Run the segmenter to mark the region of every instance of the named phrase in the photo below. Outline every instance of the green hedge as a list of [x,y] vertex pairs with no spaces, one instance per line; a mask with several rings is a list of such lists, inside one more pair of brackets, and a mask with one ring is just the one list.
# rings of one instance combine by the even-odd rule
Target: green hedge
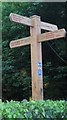
[[56,118],[67,118],[67,101],[63,100],[58,101],[57,99],[57,101],[49,100],[41,101],[43,100],[36,101],[32,101],[34,100],[30,101],[24,100],[20,102],[19,101],[15,101],[11,100],[9,103],[9,101],[3,102],[0,100],[0,118],[2,115],[2,118],[22,118],[34,120],[34,119],[39,118],[39,120],[43,118],[53,118],[53,120],[54,120],[55,117],[55,119],[56,120]]

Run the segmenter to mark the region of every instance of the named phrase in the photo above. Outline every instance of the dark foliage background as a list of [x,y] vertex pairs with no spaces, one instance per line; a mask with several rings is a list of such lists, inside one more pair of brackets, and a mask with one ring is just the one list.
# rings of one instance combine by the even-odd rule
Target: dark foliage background
[[[31,95],[31,65],[30,50],[30,46],[20,47],[12,49],[9,48],[9,44],[11,40],[14,40],[20,38],[26,37],[30,35],[29,31],[29,27],[25,26],[21,24],[15,23],[10,21],[9,16],[9,15],[11,12],[19,14],[24,16],[28,16],[29,17],[33,15],[37,15],[41,16],[41,20],[46,22],[56,24],[60,30],[60,28],[65,28],[67,31],[67,2],[63,3],[59,2],[60,3],[50,2],[39,2],[41,3],[35,2],[3,2],[2,5],[2,77],[3,79],[2,86],[3,100],[9,99],[8,100],[14,99],[15,100],[29,99],[29,98]],[[67,99],[67,88],[66,90],[67,83],[66,79],[67,75],[67,52],[67,37],[63,38],[65,39],[54,40],[42,43],[43,65],[43,77],[44,95],[44,99]]]

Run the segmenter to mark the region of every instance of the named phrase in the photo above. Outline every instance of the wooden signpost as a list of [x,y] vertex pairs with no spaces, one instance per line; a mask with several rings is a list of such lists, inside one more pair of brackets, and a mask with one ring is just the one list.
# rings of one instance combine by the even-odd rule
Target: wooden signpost
[[[32,73],[31,71],[32,77],[32,99],[35,100],[43,100],[43,79],[42,64],[42,53],[41,42],[54,39],[61,38],[65,37],[65,33],[66,33],[65,29],[59,29],[58,31],[58,27],[55,25],[44,22],[43,23],[40,19],[40,16],[37,16],[35,15],[31,17],[30,18],[19,15],[12,13],[10,15],[10,20],[15,22],[27,25],[30,27],[30,37],[23,38],[16,40],[11,41],[10,44],[10,48],[13,48],[21,46],[28,45],[30,44],[31,48],[31,69]],[[52,32],[48,32],[41,34],[41,29],[47,30]]]

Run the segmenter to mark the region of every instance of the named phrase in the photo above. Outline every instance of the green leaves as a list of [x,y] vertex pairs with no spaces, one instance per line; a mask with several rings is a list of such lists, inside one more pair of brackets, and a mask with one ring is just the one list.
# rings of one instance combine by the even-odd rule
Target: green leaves
[[[37,2],[10,2],[12,3],[7,2],[3,2],[1,6],[1,2],[0,4],[0,8],[2,5],[2,16],[0,11],[0,17],[2,17],[2,68],[3,89],[3,98],[11,100],[11,98],[15,99],[16,100],[25,99],[23,98],[29,99],[31,91],[30,88],[31,84],[31,77],[30,79],[31,73],[31,65],[30,46],[20,47],[12,49],[10,49],[9,45],[10,41],[25,37],[30,36],[30,28],[21,24],[20,24],[10,21],[9,17],[10,13],[17,13],[17,14],[29,17],[33,15],[37,15],[41,16],[41,20],[45,22],[47,22],[55,24],[60,28],[64,27],[65,23],[63,22],[64,20],[65,12],[65,3],[58,3],[60,4],[55,3],[51,3],[43,2],[45,3]],[[46,99],[49,98],[57,98],[55,99],[62,98],[66,98],[66,91],[67,93],[66,86],[67,86],[65,80],[67,68],[65,65],[66,65],[64,61],[58,57],[56,53],[65,60],[67,57],[66,51],[67,47],[66,40],[62,39],[63,40],[56,40],[48,42],[43,43],[43,51],[42,49],[43,55],[43,62],[45,65],[43,64],[43,68],[44,82],[50,82],[48,88],[48,89],[46,92]],[[56,95],[55,94],[54,88],[55,90],[57,87],[58,92],[55,93],[57,93],[60,93]],[[56,88],[52,86],[56,85]],[[59,91],[58,89],[64,89]],[[4,90],[5,88],[6,92],[4,92]],[[52,82],[55,81],[56,81],[56,83]],[[46,43],[50,43],[50,45],[48,44]],[[17,96],[15,96],[16,94],[17,92]],[[61,88],[60,87],[59,85],[61,85]],[[44,31],[43,31],[41,32],[46,32]],[[62,80],[61,81],[61,82],[58,81]],[[53,93],[49,94],[51,92]],[[62,94],[62,96],[59,95]],[[51,82],[52,79],[53,81]],[[24,77],[25,75],[25,79]],[[50,47],[51,46],[53,47]],[[51,49],[52,48],[54,49]],[[11,92],[8,92],[9,91]],[[54,91],[54,94],[53,92]]]
[[65,106],[67,105],[67,101],[61,101],[63,100],[58,101],[57,99],[57,101],[47,100],[43,101],[45,100],[33,101],[33,100],[30,102],[29,103],[26,99],[20,102],[18,101],[16,101],[11,100],[9,103],[9,101],[3,102],[0,100],[0,118],[2,114],[3,119],[4,118],[22,118],[29,119],[33,119],[40,118],[38,119],[43,118],[67,118],[67,110]]

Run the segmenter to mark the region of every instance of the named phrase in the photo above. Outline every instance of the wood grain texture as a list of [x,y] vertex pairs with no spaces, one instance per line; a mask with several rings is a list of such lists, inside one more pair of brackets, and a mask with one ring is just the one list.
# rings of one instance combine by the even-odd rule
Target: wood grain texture
[[31,44],[31,37],[25,37],[27,38],[23,38],[11,41],[10,44],[10,48],[13,48],[23,46]]
[[66,32],[65,29],[59,29],[59,30],[52,32],[48,32],[38,35],[38,42],[42,42],[55,39],[61,38],[65,37]]
[[51,24],[46,22],[42,22],[40,23],[41,29],[43,29],[49,31],[53,31],[58,30],[58,29],[57,25]]
[[[11,21],[12,21],[26,25],[34,27],[33,26],[31,22],[31,19],[28,17],[20,15],[13,13],[11,13],[9,17]],[[50,31],[54,31],[58,29],[57,25],[52,24],[45,22],[40,21],[39,25],[40,23],[40,28],[46,30]],[[36,15],[35,14],[35,16],[36,16]]]
[[31,16],[32,24],[34,27],[32,27],[34,28],[30,27],[30,33],[32,38],[31,47],[31,70],[32,74],[31,72],[32,76],[32,99],[35,100],[41,100],[39,99],[43,100],[43,80],[42,75],[40,76],[38,76],[38,63],[39,61],[42,62],[42,56],[41,43],[38,43],[37,40],[37,35],[41,33],[40,24],[40,17],[38,16],[33,16],[32,18]]
[[[40,21],[40,16],[37,16],[35,15],[31,17],[30,18],[19,15],[12,13],[10,15],[10,20],[18,23],[24,24],[30,26],[30,37],[23,38],[11,41],[10,44],[10,48],[14,48],[16,47],[28,45],[30,44],[31,46],[31,66],[32,82],[32,99],[35,100],[43,100],[43,79],[42,64],[42,49],[41,42],[44,42],[50,40],[61,38],[65,37],[66,32],[65,29],[59,29],[58,31],[58,27],[55,25],[49,23],[43,22]],[[44,29],[50,31],[52,32],[48,32],[41,34],[41,29]],[[38,69],[40,69],[42,73],[41,72],[39,76]],[[39,68],[38,65],[40,62],[41,66]]]
[[31,26],[32,24],[31,23],[31,19],[27,17],[22,16],[17,14],[11,13],[9,17],[11,21],[12,21],[26,25]]

